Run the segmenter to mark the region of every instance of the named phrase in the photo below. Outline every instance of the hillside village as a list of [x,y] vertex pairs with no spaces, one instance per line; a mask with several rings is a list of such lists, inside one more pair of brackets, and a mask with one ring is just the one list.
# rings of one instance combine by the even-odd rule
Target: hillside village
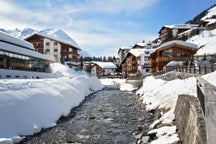
[[[188,22],[183,24],[172,24],[162,26],[158,31],[158,38],[151,42],[142,42],[136,43],[132,46],[124,47],[119,48],[117,52],[118,57],[112,56],[107,58],[102,56],[98,58],[89,56],[84,54],[85,53],[74,40],[63,31],[58,29],[48,29],[39,31],[27,28],[22,31],[17,29],[15,30],[7,30],[1,29],[1,34],[3,38],[6,32],[7,33],[32,44],[36,52],[43,54],[49,55],[54,57],[53,62],[67,64],[68,66],[77,70],[84,70],[100,77],[107,77],[134,78],[145,74],[159,72],[166,70],[180,69],[180,67],[194,67],[200,72],[199,68],[205,66],[214,71],[215,69],[216,57],[215,59],[216,50],[214,49],[215,31],[216,25],[215,12],[216,6],[212,6],[209,10],[206,10]],[[9,59],[3,57],[1,59],[1,68],[16,70],[30,70],[27,65],[19,64],[22,60],[13,58]],[[40,71],[40,67],[43,65],[38,66],[34,63],[36,71]],[[1,77],[10,77],[10,75],[4,75],[2,72]],[[3,41],[7,44],[12,42]],[[3,55],[7,54],[2,50]],[[18,45],[16,42],[12,45]],[[49,71],[51,72],[51,67]]]
[[[5,130],[0,131],[0,143],[7,143],[11,144],[20,142],[25,136],[34,134],[46,128],[55,127],[58,119],[62,116],[67,116],[70,112],[72,108],[76,107],[89,95],[103,89],[106,82],[112,85],[119,85],[121,91],[127,91],[132,92],[135,88],[125,80],[136,79],[143,80],[142,86],[135,94],[139,98],[139,102],[145,105],[145,112],[148,111],[152,115],[157,114],[151,125],[138,126],[137,129],[142,131],[146,127],[150,128],[148,133],[133,133],[138,139],[136,143],[142,143],[147,137],[147,142],[151,141],[152,144],[159,143],[181,143],[180,139],[177,133],[178,129],[176,125],[176,120],[174,114],[178,96],[183,94],[188,95],[190,100],[196,99],[196,78],[192,77],[185,79],[163,80],[150,76],[145,79],[141,79],[145,76],[153,74],[157,75],[169,71],[182,71],[195,73],[204,75],[203,78],[215,86],[215,77],[216,63],[216,4],[209,9],[204,11],[193,19],[181,24],[170,24],[162,26],[158,31],[158,38],[152,41],[145,41],[139,42],[127,47],[116,48],[116,52],[118,56],[102,57],[93,57],[86,55],[84,50],[76,42],[62,30],[58,29],[47,29],[39,31],[27,28],[22,31],[18,30],[10,30],[0,29],[0,77],[1,81],[0,88],[2,96],[0,99],[1,114],[0,128]],[[84,119],[88,120],[92,120],[96,119],[93,114]],[[111,121],[109,117],[103,116],[107,123]],[[189,129],[187,132],[198,136]],[[126,107],[128,108],[133,104],[129,103]],[[166,77],[172,77],[169,72]],[[121,78],[119,79],[104,79],[106,78]],[[80,136],[83,140],[87,137]],[[82,114],[78,119],[84,117]],[[142,121],[142,118],[136,118]],[[100,112],[104,111],[100,108]],[[185,130],[181,133],[185,134]],[[183,109],[182,113],[186,112]]]

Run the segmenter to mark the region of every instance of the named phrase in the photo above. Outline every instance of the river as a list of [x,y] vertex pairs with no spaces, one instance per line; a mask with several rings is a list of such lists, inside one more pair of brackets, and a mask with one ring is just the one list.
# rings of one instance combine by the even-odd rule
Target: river
[[75,144],[135,144],[138,140],[137,136],[140,133],[144,134],[147,133],[148,125],[153,121],[153,116],[149,113],[144,110],[144,105],[139,102],[139,98],[135,94],[121,91],[116,87],[107,87],[102,90],[87,97],[81,104],[81,105],[71,110],[71,113],[67,117],[63,117],[58,121],[56,126],[51,128],[46,129],[32,136],[28,136],[23,140],[19,144],[68,144],[66,143]]

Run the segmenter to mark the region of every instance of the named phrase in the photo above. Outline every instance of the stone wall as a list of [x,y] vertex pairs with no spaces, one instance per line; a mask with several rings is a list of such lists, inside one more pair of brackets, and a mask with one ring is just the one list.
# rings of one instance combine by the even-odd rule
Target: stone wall
[[183,144],[207,144],[206,127],[204,119],[204,116],[200,106],[199,102],[197,98],[193,96],[183,95],[179,95],[175,111],[175,121],[178,129],[178,133],[181,140]]
[[165,81],[170,81],[176,79],[187,79],[185,78],[200,76],[199,74],[194,74],[182,72],[171,71],[160,75],[155,76],[155,78],[160,79],[167,80]]

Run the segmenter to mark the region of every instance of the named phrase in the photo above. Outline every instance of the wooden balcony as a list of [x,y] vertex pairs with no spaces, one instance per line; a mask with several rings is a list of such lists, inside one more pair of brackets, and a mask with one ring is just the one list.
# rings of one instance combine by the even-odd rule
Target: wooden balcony
[[160,57],[156,58],[156,63],[161,63],[173,61],[185,61],[189,59],[189,57]]

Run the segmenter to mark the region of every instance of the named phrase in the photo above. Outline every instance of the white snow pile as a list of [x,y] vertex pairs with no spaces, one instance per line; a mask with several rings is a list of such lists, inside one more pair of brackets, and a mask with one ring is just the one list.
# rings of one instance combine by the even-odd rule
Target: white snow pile
[[137,89],[133,84],[129,83],[126,82],[126,79],[100,79],[102,84],[108,86],[112,85],[113,87],[113,85],[118,86],[119,86],[120,90],[123,91],[127,92],[131,92],[136,89]]
[[[182,80],[178,79],[170,81],[160,80],[162,79],[156,79],[152,76],[151,76],[144,78],[142,87],[136,92],[137,95],[141,95],[141,99],[143,99],[143,102],[146,106],[147,110],[160,109],[166,109],[169,111],[165,113],[162,113],[162,115],[160,119],[154,121],[154,122],[150,127],[153,129],[148,133],[156,133],[157,139],[158,140],[154,140],[151,144],[165,144],[174,142],[179,140],[179,139],[176,133],[176,126],[172,124],[175,117],[174,115],[174,111],[178,97],[178,95],[182,94],[186,94],[190,95],[197,96],[196,91],[196,79],[195,77],[191,77],[187,79]],[[215,86],[216,86],[216,70],[215,72],[201,76],[205,79]],[[170,126],[165,126],[158,129],[154,129],[155,125],[161,123],[165,125],[172,125]]]
[[199,56],[203,56],[204,54],[209,55],[207,54],[213,55],[211,54],[216,54],[216,48],[215,50],[216,42],[216,29],[209,31],[204,31],[200,34],[198,35],[196,35],[188,39],[187,42],[190,42],[198,45],[199,48],[195,55]]
[[108,85],[106,86],[113,85],[119,86],[125,83],[126,81],[126,79],[110,79],[106,78],[108,79],[100,79],[100,80],[103,85]]
[[48,79],[0,79],[0,116],[1,114],[0,123],[0,143],[12,144],[22,139],[21,135],[30,135],[41,130],[41,128],[46,128],[51,127],[56,125],[56,121],[62,116],[68,115],[71,109],[79,105],[84,99],[88,95],[103,88],[103,86],[99,80],[95,77],[90,77],[86,75],[72,77],[72,75],[76,75],[74,71],[70,70],[59,65],[61,67],[55,71],[64,76],[56,78]]

